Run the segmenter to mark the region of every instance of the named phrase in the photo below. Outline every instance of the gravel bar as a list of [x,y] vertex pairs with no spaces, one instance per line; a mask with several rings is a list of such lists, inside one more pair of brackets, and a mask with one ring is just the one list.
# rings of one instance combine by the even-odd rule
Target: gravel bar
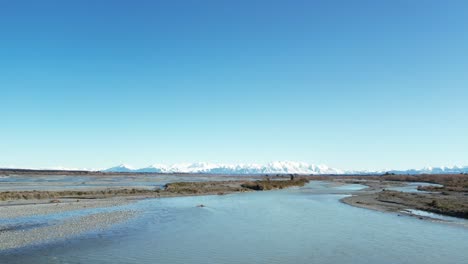
[[6,250],[19,248],[27,246],[39,244],[56,240],[69,238],[75,236],[88,232],[98,230],[103,230],[115,224],[124,222],[135,216],[136,212],[128,210],[126,211],[118,211],[93,214],[81,217],[70,218],[55,224],[31,229],[7,230],[0,232],[0,250]]
[[59,203],[51,203],[47,200],[45,203],[43,200],[39,200],[36,202],[30,201],[26,204],[23,203],[10,205],[5,203],[0,203],[0,219],[8,219],[13,218],[33,216],[44,215],[63,212],[68,211],[80,210],[94,208],[99,208],[117,206],[124,205],[133,202],[126,199],[117,199],[97,199],[89,200],[83,199],[63,200]]

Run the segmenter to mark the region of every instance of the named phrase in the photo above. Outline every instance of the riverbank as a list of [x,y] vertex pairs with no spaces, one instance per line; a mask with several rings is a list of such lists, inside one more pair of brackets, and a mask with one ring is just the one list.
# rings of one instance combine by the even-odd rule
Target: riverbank
[[121,211],[110,212],[91,214],[80,217],[74,217],[62,220],[60,223],[47,223],[39,225],[24,224],[19,226],[6,226],[0,228],[0,250],[10,250],[22,247],[29,246],[61,239],[65,239],[82,234],[83,233],[98,230],[103,230],[116,224],[124,222],[135,216],[136,212],[126,210]]
[[[296,178],[292,180],[285,180],[285,176],[254,181],[239,180],[235,181],[178,182],[166,184],[163,188],[146,189],[126,188],[118,188],[101,190],[91,189],[56,191],[20,191],[0,192],[0,212],[0,250],[13,249],[59,239],[63,239],[128,221],[139,213],[128,209],[127,205],[141,199],[186,196],[221,195],[232,193],[262,191],[287,188],[297,186],[303,186],[310,180],[326,180],[338,186],[348,184],[361,184],[369,187],[365,189],[350,192],[355,195],[344,198],[341,202],[354,206],[388,212],[393,212],[430,219],[426,216],[421,216],[411,211],[413,209],[460,217],[459,212],[466,212],[467,200],[468,195],[460,191],[459,180],[453,182],[457,184],[440,187],[428,186],[419,189],[426,191],[438,191],[434,193],[406,193],[387,190],[391,188],[406,186],[407,182],[401,181],[390,181],[371,178],[355,177],[329,177],[325,179],[313,177]],[[51,222],[47,220],[50,216],[65,214],[65,219]],[[40,224],[28,222],[28,217],[45,217]],[[436,207],[450,208],[450,211],[435,211]],[[193,204],[193,207],[204,207],[204,204]],[[88,210],[98,208],[105,209],[104,211]],[[78,216],[74,212],[87,212]],[[73,213],[69,217],[67,212]]]
[[[468,219],[468,200],[466,196],[462,195],[452,195],[444,196],[439,194],[425,193],[407,193],[395,191],[380,191],[382,192],[367,194],[359,194],[341,199],[345,203],[354,206],[383,211],[392,212],[403,212],[407,213],[408,210],[420,210],[448,216],[463,218]],[[417,215],[415,216],[422,217]]]
[[[117,208],[90,211],[94,213],[128,209],[138,212],[135,217],[102,231],[91,232],[52,242],[0,253],[0,263],[20,264],[29,263],[89,263],[112,264],[117,262],[151,264],[156,260],[161,263],[257,263],[261,264],[306,263],[313,261],[319,263],[380,263],[384,264],[401,263],[463,263],[467,256],[464,250],[468,230],[462,227],[419,220],[408,217],[399,217],[395,214],[360,209],[340,203],[339,199],[362,188],[357,185],[345,185],[316,181],[303,187],[278,191],[238,193],[230,195],[212,195],[154,199],[147,199]],[[202,204],[206,207],[196,207]]]
[[[41,243],[67,239],[84,233],[106,229],[114,225],[126,222],[137,215],[138,212],[126,209],[125,206],[133,202],[129,197],[111,197],[113,198],[93,199],[63,199],[59,201],[55,201],[51,203],[49,199],[35,200],[19,200],[3,202],[0,203],[0,250],[11,250],[23,247],[36,245]],[[99,212],[94,209],[107,209],[103,212]]]
[[[288,180],[271,180],[267,179],[256,181],[224,181],[202,182],[187,182],[169,183],[162,189],[149,190],[145,189],[124,189],[52,191],[24,191],[0,192],[0,199],[4,200],[0,202],[0,250],[10,250],[71,237],[95,230],[104,229],[116,224],[123,223],[139,213],[132,211],[125,206],[138,200],[149,198],[156,198],[186,196],[213,195],[222,195],[230,193],[279,189],[304,185],[309,181],[304,179]],[[50,221],[49,216],[59,215],[70,212],[82,212],[76,216],[62,216],[60,221]],[[95,213],[97,208],[105,209],[110,211]],[[30,217],[36,218],[41,217],[40,221],[30,221]],[[193,205],[201,207],[205,205]]]
[[[371,180],[367,181],[359,179],[360,183],[370,187],[349,197],[343,198],[342,202],[353,206],[381,211],[402,213],[421,218],[430,218],[422,215],[412,213],[412,211],[417,210],[429,212],[442,215],[468,219],[468,177],[465,175],[426,175],[416,179],[443,185],[439,187],[429,186],[424,186],[418,187],[419,192],[403,192],[387,189],[391,183],[400,184],[405,184],[409,183],[400,180],[410,180],[414,179],[402,176],[391,176],[395,181],[385,181]],[[353,181],[347,178],[346,182]]]

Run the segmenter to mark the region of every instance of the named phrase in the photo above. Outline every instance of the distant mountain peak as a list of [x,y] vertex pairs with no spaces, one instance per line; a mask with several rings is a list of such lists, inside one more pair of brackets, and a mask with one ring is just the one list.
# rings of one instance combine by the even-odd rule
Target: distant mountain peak
[[120,164],[120,165],[113,167],[109,168],[103,171],[110,172],[133,172],[135,169],[132,167],[128,165],[124,164]]

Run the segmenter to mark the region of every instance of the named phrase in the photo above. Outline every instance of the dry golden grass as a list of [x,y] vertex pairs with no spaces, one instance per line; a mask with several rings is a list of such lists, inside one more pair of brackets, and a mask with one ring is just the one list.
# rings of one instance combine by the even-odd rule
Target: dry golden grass
[[166,192],[178,194],[216,194],[245,191],[245,189],[241,187],[239,181],[214,181],[210,182],[182,182],[170,183],[166,184],[164,191]]
[[308,184],[309,180],[302,178],[298,179],[292,180],[270,180],[252,181],[246,182],[241,185],[243,187],[248,189],[257,190],[265,190],[280,189],[297,186],[304,186],[307,182]]

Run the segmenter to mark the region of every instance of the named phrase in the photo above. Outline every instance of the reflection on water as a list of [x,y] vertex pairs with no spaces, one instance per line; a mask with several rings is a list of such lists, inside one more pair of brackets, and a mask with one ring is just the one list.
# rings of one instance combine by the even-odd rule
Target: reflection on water
[[[352,207],[338,202],[345,195],[335,194],[323,194],[323,188],[333,192],[352,187],[331,186],[326,183],[313,182],[304,187],[278,191],[233,194],[229,195],[168,198],[144,200],[132,205],[132,209],[144,211],[141,215],[127,223],[103,232],[89,234],[65,243],[59,243],[22,252],[0,256],[0,263],[166,263],[170,264],[187,263],[342,263],[464,263],[468,257],[467,245],[468,229],[384,213]],[[199,204],[205,204],[204,208],[195,207]]]

